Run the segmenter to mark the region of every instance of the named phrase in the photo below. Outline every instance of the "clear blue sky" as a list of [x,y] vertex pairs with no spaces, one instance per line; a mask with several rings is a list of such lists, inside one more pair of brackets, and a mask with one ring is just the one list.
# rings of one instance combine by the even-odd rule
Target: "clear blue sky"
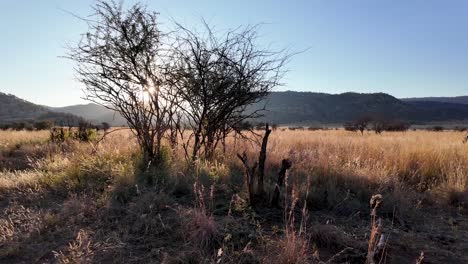
[[[185,24],[195,25],[203,17],[220,30],[248,24],[266,23],[261,31],[263,41],[277,47],[289,47],[296,50],[309,49],[305,52],[295,57],[289,65],[290,72],[285,79],[286,85],[279,90],[289,90],[339,93],[348,91],[365,92],[386,92],[398,97],[431,96],[452,96],[468,94],[468,1],[396,0],[391,1],[361,0],[324,1],[242,0],[231,1],[213,0],[186,1],[176,0],[145,0],[149,7],[161,13],[161,22],[168,24],[172,18]],[[74,80],[73,63],[60,57],[65,54],[65,44],[75,43],[86,29],[87,25],[62,10],[67,10],[82,16],[90,15],[92,0],[0,0],[0,91],[14,94],[36,103],[55,106],[83,103],[80,84]]]

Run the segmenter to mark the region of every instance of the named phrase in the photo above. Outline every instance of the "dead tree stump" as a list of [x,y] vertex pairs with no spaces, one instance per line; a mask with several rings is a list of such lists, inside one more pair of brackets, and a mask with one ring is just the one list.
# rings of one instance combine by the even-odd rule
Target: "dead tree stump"
[[246,179],[246,183],[248,188],[249,200],[250,204],[253,205],[254,203],[254,179],[256,170],[258,163],[256,162],[251,166],[249,166],[246,153],[244,151],[242,155],[238,154],[237,153],[237,157],[240,159],[244,166],[245,170]]
[[283,159],[282,162],[281,168],[278,175],[277,183],[276,183],[274,192],[272,197],[271,204],[273,206],[280,207],[280,197],[282,190],[283,185],[285,180],[287,171],[291,168],[292,164],[292,162],[288,159]]
[[[241,154],[237,154],[238,157],[242,162],[245,168],[245,172],[247,185],[249,194],[250,204],[254,206],[255,199],[262,200],[265,198],[264,182],[265,168],[265,163],[267,155],[266,153],[268,138],[272,131],[267,123],[265,126],[265,133],[263,137],[260,151],[258,161],[251,166],[249,166],[246,153]],[[257,177],[257,188],[255,188],[255,177]]]
[[268,140],[268,138],[272,131],[269,127],[268,122],[265,126],[265,133],[263,138],[260,152],[259,156],[258,167],[258,182],[257,186],[258,190],[257,190],[259,195],[263,195],[265,193],[264,186],[265,163],[266,159],[266,151]]

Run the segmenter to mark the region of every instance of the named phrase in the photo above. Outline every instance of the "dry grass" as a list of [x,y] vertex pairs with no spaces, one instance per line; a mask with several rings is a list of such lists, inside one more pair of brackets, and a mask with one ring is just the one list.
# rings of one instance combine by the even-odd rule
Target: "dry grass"
[[[468,145],[462,142],[463,132],[410,131],[405,133],[361,134],[341,130],[319,131],[273,131],[268,144],[266,170],[268,191],[272,191],[282,159],[289,158],[293,164],[286,182],[289,196],[285,201],[288,214],[267,207],[259,212],[247,205],[242,166],[235,156],[245,150],[250,159],[258,157],[259,147],[245,141],[229,139],[226,154],[220,152],[216,161],[198,161],[193,168],[187,165],[180,149],[175,150],[163,169],[142,173],[138,166],[139,155],[136,141],[130,131],[124,130],[110,135],[97,145],[72,141],[61,144],[48,143],[48,131],[30,132],[0,131],[0,165],[28,162],[28,166],[0,167],[0,252],[0,261],[23,262],[30,258],[40,262],[60,262],[64,263],[109,261],[135,263],[160,262],[169,263],[206,262],[235,263],[239,261],[246,263],[298,263],[330,259],[328,263],[365,261],[369,237],[369,199],[376,193],[382,193],[385,202],[378,208],[385,234],[389,234],[389,249],[406,253],[396,263],[403,259],[412,263],[423,249],[425,259],[434,259],[440,250],[444,250],[441,259],[454,263],[463,259],[462,251],[441,246],[454,239],[462,247],[468,244],[463,238],[468,229],[464,222],[453,216],[452,211],[462,215],[468,204]],[[398,235],[387,229],[394,223],[406,231]],[[405,226],[417,220],[418,233],[413,232]],[[193,182],[200,184],[192,191]],[[448,227],[444,217],[450,217]]]
[[0,130],[0,151],[19,144],[29,143],[29,144],[45,142],[49,137],[49,131],[22,131]]
[[80,230],[77,235],[76,239],[69,243],[67,250],[65,253],[61,251],[57,252],[54,252],[54,254],[59,263],[65,264],[78,263],[91,263],[94,253],[92,246],[92,241],[89,233],[85,230]]
[[38,177],[38,173],[34,171],[26,171],[24,172],[20,171],[16,171],[14,172],[0,172],[0,188],[4,190],[16,188],[20,188],[28,186],[33,186],[37,181]]
[[309,255],[310,253],[309,236],[307,232],[306,225],[307,217],[305,207],[302,213],[302,217],[299,229],[296,227],[295,210],[297,199],[294,199],[291,203],[290,207],[285,208],[286,211],[285,214],[286,219],[285,220],[284,235],[280,243],[281,253],[277,258],[278,263],[309,263],[310,259]]
[[193,186],[195,198],[195,206],[187,218],[186,228],[189,240],[197,247],[202,250],[209,252],[215,249],[219,242],[219,229],[212,212],[213,208],[213,199],[214,185],[212,185],[208,195],[205,192],[204,186],[196,183]]
[[[391,189],[404,192],[409,188],[418,192],[428,192],[440,197],[445,197],[444,193],[450,193],[454,191],[464,193],[468,188],[468,146],[462,142],[463,132],[440,132],[416,131],[385,133],[378,135],[368,132],[362,136],[358,133],[340,130],[322,131],[281,131],[277,130],[272,133],[268,147],[267,167],[270,171],[269,175],[275,175],[282,158],[289,158],[293,163],[291,174],[293,179],[301,186],[306,186],[306,177],[312,177],[312,189],[310,193],[311,199],[316,199],[316,203],[338,204],[344,197],[336,192],[345,192],[349,190],[356,195],[359,189],[368,189],[370,185],[377,192],[381,189]],[[229,157],[245,149],[253,156],[259,151],[248,143],[239,142],[230,150]],[[321,186],[327,189],[328,193],[325,201],[317,200]],[[372,192],[362,197],[362,201],[368,201]],[[340,185],[345,184],[344,189],[339,189]]]
[[[446,132],[412,131],[401,133],[385,133],[378,135],[368,132],[362,136],[358,133],[340,130],[320,131],[283,131],[277,130],[272,133],[268,147],[268,167],[275,170],[285,156],[293,159],[294,164],[293,168],[296,175],[320,172],[334,171],[379,183],[385,183],[400,179],[423,191],[435,187],[444,187],[464,192],[468,187],[468,146],[462,142],[464,136],[463,132]],[[125,156],[135,153],[137,145],[132,134],[126,130],[109,135],[98,147],[98,155],[102,153]],[[49,138],[49,131],[0,131],[0,149],[17,145],[44,143]],[[245,149],[253,155],[257,155],[257,148],[248,143],[230,140],[228,147],[228,157]],[[79,152],[92,152],[92,145],[84,143]],[[222,177],[228,174],[227,168],[221,166],[223,170]],[[218,172],[207,172],[218,176]]]

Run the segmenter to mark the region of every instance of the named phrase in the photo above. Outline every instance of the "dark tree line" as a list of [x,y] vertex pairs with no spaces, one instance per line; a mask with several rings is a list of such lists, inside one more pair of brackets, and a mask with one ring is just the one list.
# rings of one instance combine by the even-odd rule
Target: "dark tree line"
[[47,121],[41,121],[19,122],[15,122],[3,124],[0,125],[0,129],[3,130],[18,130],[16,131],[25,130],[47,130],[51,129],[54,125],[54,121],[45,120]]
[[373,130],[376,134],[380,134],[384,131],[406,131],[410,128],[410,124],[404,121],[388,119],[384,117],[378,116],[365,115],[358,118],[352,121],[344,123],[345,130],[352,131],[358,131],[362,134],[367,130]]
[[78,44],[70,49],[68,57],[77,63],[76,71],[79,79],[85,86],[86,99],[116,111],[123,116],[137,138],[146,163],[158,164],[162,158],[162,139],[167,138],[172,146],[179,144],[184,148],[187,159],[193,161],[201,157],[212,158],[219,144],[224,144],[226,137],[231,133],[242,134],[246,121],[261,115],[261,109],[247,109],[248,106],[258,102],[263,98],[275,87],[279,85],[284,72],[284,67],[290,57],[285,51],[273,51],[261,48],[257,43],[258,27],[239,28],[222,33],[217,33],[205,22],[200,30],[193,30],[179,24],[175,24],[176,30],[169,32],[161,32],[158,21],[158,14],[149,10],[144,6],[137,4],[125,10],[122,5],[113,2],[99,1],[94,7],[94,16],[85,20],[88,24],[88,30]]

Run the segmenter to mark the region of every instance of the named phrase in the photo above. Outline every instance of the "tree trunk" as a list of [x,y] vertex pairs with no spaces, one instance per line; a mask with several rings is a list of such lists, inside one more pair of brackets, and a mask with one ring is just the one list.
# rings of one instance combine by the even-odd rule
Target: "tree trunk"
[[263,138],[260,152],[259,156],[259,160],[258,165],[259,163],[258,178],[258,194],[262,195],[265,193],[264,186],[265,163],[266,159],[266,150],[269,136],[272,131],[269,127],[268,122],[265,127],[265,133]]
[[272,197],[272,201],[271,202],[272,206],[280,207],[280,196],[282,187],[286,177],[287,170],[291,168],[292,164],[292,162],[288,159],[283,159],[280,171],[278,175],[278,179],[275,188],[274,193]]
[[145,145],[143,149],[143,163],[145,167],[145,169],[147,169],[153,164],[155,157],[153,147],[152,145],[145,144]]
[[195,133],[194,140],[194,144],[192,152],[192,162],[195,162],[196,158],[197,160],[198,153],[200,149],[200,134],[197,130],[197,133]]
[[244,151],[242,155],[238,154],[237,155],[238,157],[242,162],[245,168],[246,183],[248,190],[250,206],[255,204],[254,189],[254,178],[256,169],[258,165],[256,161],[251,168],[248,164],[247,157],[247,156],[245,152]]
[[162,140],[162,134],[156,136],[155,155],[156,153],[154,162],[160,165],[163,160],[162,152],[162,148],[161,144]]
[[214,157],[215,147],[214,141],[214,137],[212,134],[208,134],[207,136],[207,140],[205,146],[205,158],[209,160],[210,160]]

